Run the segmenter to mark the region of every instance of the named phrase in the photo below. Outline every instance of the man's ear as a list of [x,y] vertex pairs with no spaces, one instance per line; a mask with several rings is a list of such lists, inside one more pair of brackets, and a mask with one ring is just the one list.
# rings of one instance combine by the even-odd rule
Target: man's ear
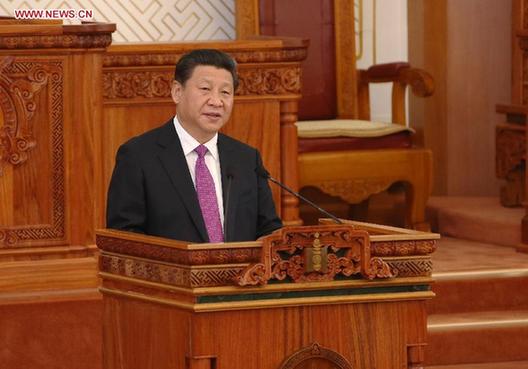
[[176,81],[173,81],[173,84],[171,90],[171,94],[173,101],[177,104],[180,102],[183,89],[183,87],[180,82]]

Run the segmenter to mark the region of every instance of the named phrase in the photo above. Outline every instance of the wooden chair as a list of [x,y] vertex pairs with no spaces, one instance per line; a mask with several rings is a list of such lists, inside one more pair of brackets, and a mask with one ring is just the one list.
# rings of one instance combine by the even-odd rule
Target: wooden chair
[[[432,181],[432,156],[431,151],[412,145],[412,130],[406,127],[405,106],[405,88],[410,85],[414,94],[426,97],[433,93],[433,78],[425,71],[409,67],[409,63],[393,63],[373,66],[366,70],[357,70],[356,65],[353,0],[237,0],[237,38],[244,38],[257,35],[293,36],[310,39],[309,55],[302,67],[302,98],[299,104],[298,140],[299,188],[313,186],[330,195],[338,196],[350,204],[360,203],[372,195],[383,191],[396,182],[405,182],[406,200],[406,226],[418,229],[427,229],[429,225],[425,221],[425,206],[431,191]],[[392,82],[392,124],[370,123],[369,84]]]

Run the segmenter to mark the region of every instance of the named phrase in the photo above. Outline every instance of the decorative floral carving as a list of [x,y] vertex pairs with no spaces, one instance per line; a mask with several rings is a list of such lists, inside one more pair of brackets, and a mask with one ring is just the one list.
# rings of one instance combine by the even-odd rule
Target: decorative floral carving
[[[152,72],[154,71],[106,70],[103,73],[103,97],[107,100],[141,98],[170,98],[173,79],[173,66],[169,70]],[[237,90],[237,95],[261,95],[272,94],[276,95],[285,94],[300,94],[300,68],[273,68],[267,69],[263,68],[255,69],[240,68],[239,73],[240,84]]]
[[379,193],[387,189],[393,183],[397,181],[397,179],[392,180],[367,178],[367,179],[362,178],[360,179],[349,179],[338,181],[323,181],[309,184],[318,188],[322,191],[330,195],[339,197],[348,203],[354,204],[355,203],[359,203],[374,194]]
[[171,96],[171,88],[173,80],[173,73],[165,72],[126,72],[112,71],[103,73],[103,96],[105,99],[128,98],[144,97],[147,98],[165,98]]
[[525,140],[526,132],[523,126],[522,128],[509,128],[501,126],[496,128],[496,173],[498,178],[506,178],[509,173],[521,165],[525,158]]
[[295,282],[329,281],[334,279],[338,274],[348,277],[359,274],[368,279],[393,277],[394,275],[387,264],[379,258],[371,258],[370,253],[369,236],[367,232],[359,230],[354,230],[352,226],[343,225],[339,226],[314,226],[307,229],[303,227],[293,227],[282,229],[280,233],[271,235],[263,239],[262,256],[260,263],[249,265],[235,281],[241,286],[266,284],[272,279],[281,281],[288,278]]
[[297,351],[287,358],[283,362],[279,368],[282,369],[300,369],[310,367],[317,367],[310,364],[310,361],[328,361],[332,368],[339,369],[352,369],[352,366],[347,359],[335,351],[320,346],[316,341],[312,344]]
[[11,57],[0,59],[0,110],[5,112],[4,124],[0,129],[0,165],[4,162],[14,165],[20,165],[28,159],[28,153],[32,148],[36,146],[36,142],[32,134],[31,121],[37,108],[36,99],[43,87],[48,84],[48,80],[50,73],[49,69],[43,64],[31,64],[30,69],[22,73],[17,73],[9,69],[15,59]]
[[52,163],[51,168],[52,214],[52,223],[48,225],[0,228],[0,247],[10,247],[23,246],[26,241],[43,240],[63,240],[65,235],[64,160],[63,135],[63,61],[50,59],[46,60],[16,60],[12,58],[2,58],[0,62],[0,103],[1,109],[4,113],[4,126],[0,128],[0,162],[18,165],[28,159],[27,153],[36,143],[32,135],[31,120],[37,108],[36,101],[38,93],[47,89],[50,95],[48,108],[49,120],[51,135]]
[[237,91],[237,95],[262,95],[271,94],[275,95],[284,94],[300,94],[301,85],[300,78],[300,67],[292,67],[290,68],[274,68],[266,69],[262,68],[254,69],[249,69],[241,68],[239,71],[240,85]]
[[436,240],[406,240],[404,241],[393,241],[371,242],[371,251],[372,255],[381,257],[398,256],[425,255],[431,254],[437,249]]

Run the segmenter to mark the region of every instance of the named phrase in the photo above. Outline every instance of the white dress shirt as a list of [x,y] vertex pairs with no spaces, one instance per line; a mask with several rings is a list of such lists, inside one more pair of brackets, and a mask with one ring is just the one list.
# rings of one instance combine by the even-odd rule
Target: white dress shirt
[[[205,156],[205,162],[213,178],[221,221],[223,228],[224,220],[222,182],[221,175],[220,162],[217,144],[218,138],[218,133],[213,138],[203,145],[207,147],[208,151]],[[198,154],[193,150],[201,144],[183,128],[177,117],[173,119],[175,128],[180,140],[182,147],[193,182],[196,188],[195,169]]]

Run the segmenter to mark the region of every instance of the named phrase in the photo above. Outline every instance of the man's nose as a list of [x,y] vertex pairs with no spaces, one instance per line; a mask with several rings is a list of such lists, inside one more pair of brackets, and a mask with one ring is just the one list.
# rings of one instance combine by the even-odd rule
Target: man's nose
[[222,106],[223,102],[221,98],[221,97],[220,93],[212,91],[209,97],[208,104],[214,106]]

